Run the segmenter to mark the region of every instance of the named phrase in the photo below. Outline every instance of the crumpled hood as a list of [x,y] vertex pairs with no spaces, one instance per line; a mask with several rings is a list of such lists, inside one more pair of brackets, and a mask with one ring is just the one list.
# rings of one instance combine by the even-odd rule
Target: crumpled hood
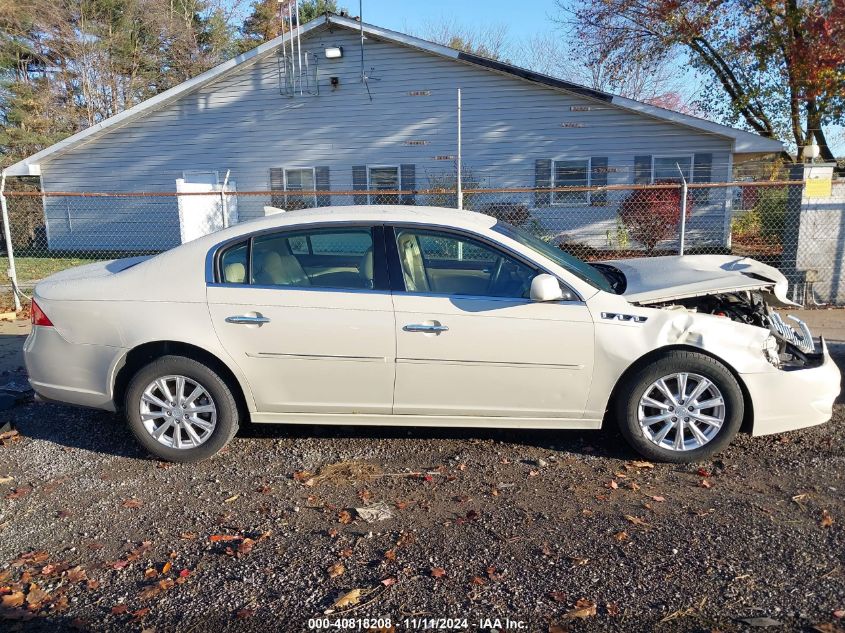
[[637,258],[602,262],[618,268],[626,276],[627,286],[623,296],[632,303],[645,304],[744,290],[767,290],[771,291],[770,303],[774,305],[793,306],[798,305],[787,298],[788,281],[781,272],[772,267],[752,259],[730,255],[690,255]]

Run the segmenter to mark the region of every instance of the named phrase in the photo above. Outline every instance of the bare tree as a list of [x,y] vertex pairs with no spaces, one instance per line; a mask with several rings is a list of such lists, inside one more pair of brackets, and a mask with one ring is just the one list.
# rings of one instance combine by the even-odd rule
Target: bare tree
[[452,19],[445,19],[438,21],[425,23],[421,29],[410,29],[409,32],[424,39],[465,52],[500,61],[507,61],[511,55],[511,44],[507,26],[503,24],[494,24],[482,25],[474,28],[463,25]]

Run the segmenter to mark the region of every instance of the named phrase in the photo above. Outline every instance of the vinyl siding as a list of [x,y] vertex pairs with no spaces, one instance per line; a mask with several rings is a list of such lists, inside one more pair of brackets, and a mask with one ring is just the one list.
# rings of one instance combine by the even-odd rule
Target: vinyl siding
[[[320,96],[281,96],[276,55],[266,56],[146,116],[116,128],[42,164],[46,191],[173,191],[184,170],[217,170],[222,176],[228,169],[239,191],[270,189],[269,168],[328,166],[333,190],[352,190],[352,165],[375,164],[415,164],[417,189],[426,188],[433,175],[454,172],[453,160],[435,160],[436,156],[456,155],[456,88],[463,88],[463,162],[483,187],[533,187],[535,159],[607,157],[609,167],[608,184],[632,183],[634,155],[712,153],[712,181],[729,179],[730,140],[620,109],[604,102],[562,92],[393,43],[367,39],[365,50],[370,98],[361,80],[358,34],[338,28],[319,30],[302,41],[303,50],[317,53]],[[131,250],[169,247],[178,242],[178,213],[174,198],[67,199],[49,197],[46,210],[51,248],[107,248]],[[579,209],[551,206],[534,213],[544,228],[571,234],[573,240],[599,244],[616,225],[615,205]],[[707,205],[698,209],[689,225],[691,238],[721,239],[724,227],[724,204],[714,190]],[[239,197],[238,206],[241,219],[261,214],[270,197]],[[343,46],[344,58],[329,61],[321,53],[326,46]],[[352,204],[351,197],[332,197],[333,204]],[[329,84],[333,75],[341,81],[336,91]],[[430,96],[409,96],[411,91],[430,91]]]

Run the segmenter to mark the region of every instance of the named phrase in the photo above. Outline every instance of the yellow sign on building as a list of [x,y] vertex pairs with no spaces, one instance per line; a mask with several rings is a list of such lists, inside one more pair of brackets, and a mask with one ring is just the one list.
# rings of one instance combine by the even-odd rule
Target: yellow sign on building
[[829,198],[832,194],[832,178],[810,178],[805,181],[805,188],[804,197],[809,198]]

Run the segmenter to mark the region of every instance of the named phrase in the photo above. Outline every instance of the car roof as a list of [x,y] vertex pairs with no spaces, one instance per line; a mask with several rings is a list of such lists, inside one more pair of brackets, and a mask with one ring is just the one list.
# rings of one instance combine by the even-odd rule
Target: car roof
[[244,233],[259,230],[292,225],[328,222],[397,222],[418,222],[427,224],[452,226],[466,228],[490,228],[498,221],[490,216],[475,212],[429,206],[401,205],[350,205],[321,207],[275,213],[236,225]]

